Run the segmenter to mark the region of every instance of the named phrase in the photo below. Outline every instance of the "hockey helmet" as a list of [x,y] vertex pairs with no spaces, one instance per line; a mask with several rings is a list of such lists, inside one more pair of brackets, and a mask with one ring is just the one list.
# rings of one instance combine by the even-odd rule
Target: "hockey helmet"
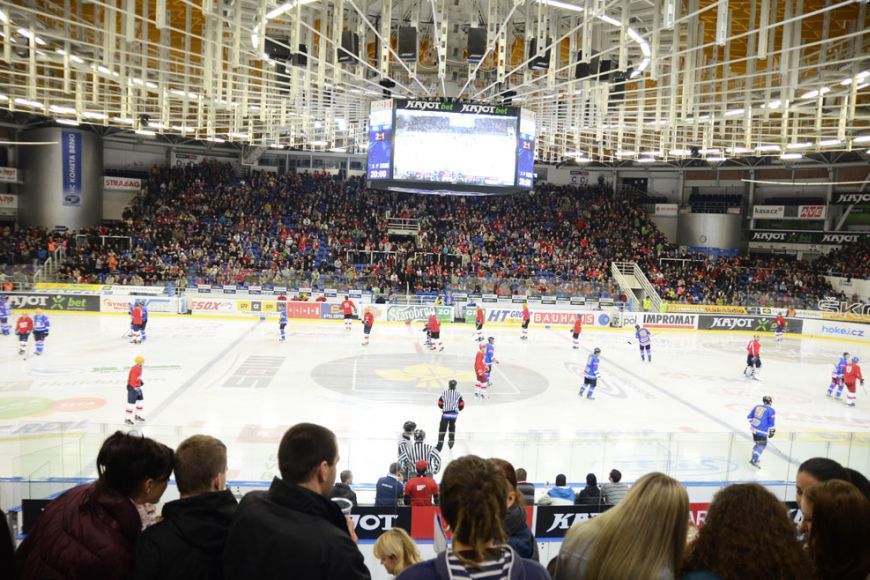
[[134,358],[135,364],[140,364],[144,363],[144,359],[142,356],[138,356]]
[[491,336],[487,339],[490,344],[494,343],[494,337]]
[[596,355],[601,353],[601,349],[596,347],[593,352],[593,354],[597,354]]
[[455,379],[451,379],[448,383],[448,388],[451,389],[455,389],[457,385],[457,381]]
[[763,397],[763,404],[768,405],[770,405],[772,402],[772,397],[768,395],[767,395]]
[[640,328],[640,325],[637,325],[636,323],[635,328],[637,330],[641,329]]
[[486,345],[482,343],[479,346],[479,350],[484,351],[486,350]]
[[855,364],[859,363],[860,361],[859,357],[856,356],[851,359],[851,362]]
[[426,436],[425,431],[421,429],[416,429],[413,434],[415,442],[416,441],[424,441]]
[[416,470],[420,473],[425,473],[429,466],[428,461],[424,460],[418,460],[415,464]]
[[844,352],[842,356],[842,357],[844,360],[848,359],[849,355],[849,353],[848,352]]
[[406,421],[403,425],[403,430],[406,432],[412,432],[416,429],[416,425],[417,426],[415,422],[408,420],[410,421]]

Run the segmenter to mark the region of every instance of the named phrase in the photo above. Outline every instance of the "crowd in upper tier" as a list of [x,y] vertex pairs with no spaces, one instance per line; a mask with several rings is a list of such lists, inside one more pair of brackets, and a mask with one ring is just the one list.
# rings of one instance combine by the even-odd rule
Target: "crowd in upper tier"
[[[583,187],[539,185],[533,194],[478,198],[376,192],[367,190],[362,179],[340,180],[326,174],[255,174],[244,180],[234,175],[230,165],[211,162],[181,167],[152,168],[145,192],[123,213],[123,220],[75,232],[52,232],[36,228],[0,229],[0,265],[42,263],[52,245],[65,245],[69,258],[58,274],[66,281],[126,284],[175,283],[303,285],[318,287],[360,287],[381,292],[476,290],[503,294],[534,293],[619,297],[620,291],[610,278],[612,261],[636,261],[666,299],[683,302],[799,305],[833,293],[823,274],[838,274],[858,278],[870,277],[870,242],[849,245],[814,262],[762,257],[714,258],[684,252],[670,245],[643,209],[644,198],[633,192],[616,192],[606,182]],[[391,218],[419,219],[419,234],[407,237],[390,235]]]

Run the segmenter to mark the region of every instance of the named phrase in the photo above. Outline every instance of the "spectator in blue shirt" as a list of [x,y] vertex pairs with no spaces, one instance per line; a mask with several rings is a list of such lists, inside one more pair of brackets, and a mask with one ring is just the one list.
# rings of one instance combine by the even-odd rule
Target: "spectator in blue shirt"
[[394,507],[398,505],[403,496],[403,484],[399,477],[397,463],[391,463],[389,469],[389,474],[379,479],[376,485],[376,491],[375,506],[384,507]]
[[556,486],[548,490],[546,494],[538,501],[539,505],[574,505],[575,493],[572,488],[567,487],[566,478],[565,474],[558,474],[555,481]]

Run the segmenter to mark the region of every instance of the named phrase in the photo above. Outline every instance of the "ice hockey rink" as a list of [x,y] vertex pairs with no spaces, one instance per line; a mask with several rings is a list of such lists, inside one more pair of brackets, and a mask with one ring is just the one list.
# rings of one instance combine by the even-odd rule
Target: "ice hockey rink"
[[[592,471],[604,482],[611,467],[621,469],[627,482],[653,469],[666,472],[693,486],[693,499],[704,500],[724,481],[763,480],[784,499],[794,499],[789,485],[801,460],[817,455],[829,456],[866,473],[870,471],[870,399],[859,386],[857,408],[825,398],[833,364],[843,351],[867,357],[866,343],[791,337],[777,345],[771,334],[762,335],[762,381],[742,377],[748,334],[701,331],[657,331],[653,338],[653,363],[641,362],[630,330],[583,329],[580,350],[572,350],[568,327],[531,327],[529,341],[521,341],[519,327],[490,325],[484,332],[497,340],[492,394],[485,403],[474,400],[472,365],[477,346],[471,326],[444,325],[444,352],[431,352],[423,347],[422,323],[375,323],[369,346],[361,346],[362,328],[357,321],[348,332],[341,321],[289,322],[286,342],[279,342],[276,320],[200,318],[152,314],[146,343],[136,346],[127,341],[127,317],[118,315],[53,313],[44,356],[18,357],[16,337],[0,337],[0,476],[55,481],[45,492],[61,490],[63,478],[92,477],[97,448],[108,433],[124,427],[126,375],[136,355],[144,356],[145,423],[135,428],[172,446],[196,432],[219,436],[229,447],[230,479],[253,486],[277,474],[276,450],[286,427],[305,420],[333,428],[340,440],[340,469],[352,469],[355,484],[373,484],[395,459],[397,438],[403,421],[414,420],[434,445],[440,416],[436,400],[450,378],[456,378],[467,405],[457,422],[457,443],[453,451],[444,450],[444,460],[469,453],[502,457],[529,471],[530,480],[544,485],[563,472],[570,482],[580,482]],[[776,432],[758,470],[749,465],[751,445],[746,414],[769,393],[777,413]],[[595,400],[580,399],[577,393],[584,361],[594,346],[602,348],[601,378]]]

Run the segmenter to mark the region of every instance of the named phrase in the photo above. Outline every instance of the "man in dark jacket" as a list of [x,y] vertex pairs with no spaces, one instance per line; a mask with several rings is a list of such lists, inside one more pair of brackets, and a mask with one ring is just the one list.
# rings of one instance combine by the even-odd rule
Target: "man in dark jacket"
[[370,580],[371,576],[356,545],[351,520],[344,517],[339,507],[328,498],[336,478],[336,465],[339,460],[337,441],[333,432],[319,425],[301,423],[290,428],[282,438],[278,452],[280,478],[274,478],[269,491],[248,493],[241,501],[232,523],[223,556],[224,571],[226,580],[270,579],[319,580]]
[[180,499],[168,503],[162,508],[163,520],[144,531],[136,545],[132,580],[221,580],[223,576],[221,558],[231,519],[238,506],[236,499],[226,487],[227,454],[225,445],[217,439],[204,435],[195,435],[182,442],[176,450],[174,471]]
[[588,473],[586,477],[586,487],[578,493],[575,499],[575,505],[600,505],[602,502],[601,492],[597,485],[597,477],[592,473]]
[[382,507],[394,507],[401,503],[404,493],[404,486],[399,476],[397,463],[392,463],[389,467],[389,471],[388,475],[378,479],[376,486],[375,506]]
[[516,470],[517,480],[517,489],[525,498],[526,505],[535,505],[535,485],[527,481],[527,471],[523,468],[519,468]]
[[353,507],[358,506],[357,496],[351,487],[353,480],[353,473],[349,470],[343,470],[340,475],[340,482],[336,482],[331,492],[330,498],[341,498],[346,499],[352,502]]

